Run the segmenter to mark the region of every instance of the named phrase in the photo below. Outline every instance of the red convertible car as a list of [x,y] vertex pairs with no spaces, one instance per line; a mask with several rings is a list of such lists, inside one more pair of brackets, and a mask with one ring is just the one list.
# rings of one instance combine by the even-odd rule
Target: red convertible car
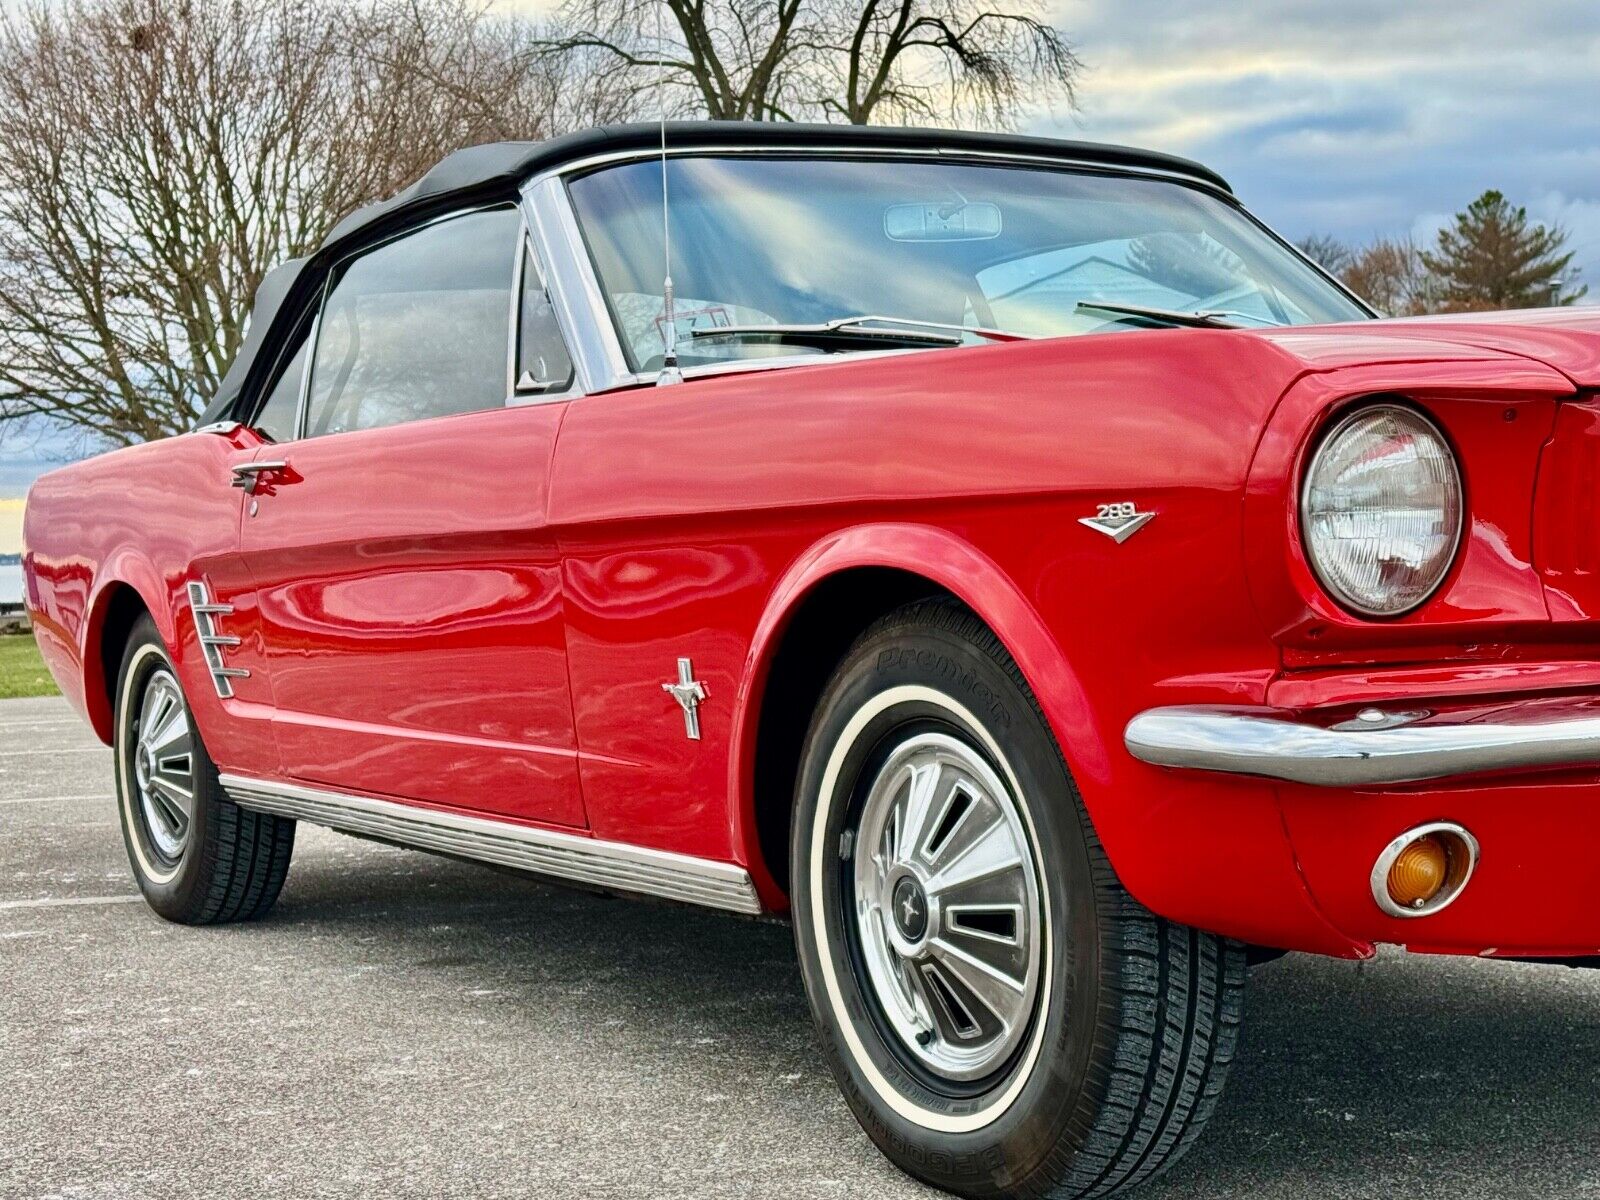
[[246,343],[199,429],[53,471],[32,488],[25,525],[26,596],[40,645],[62,688],[114,751],[122,827],[137,883],[161,917],[197,925],[261,917],[280,892],[299,821],[587,886],[789,919],[830,1068],[868,1135],[911,1174],[969,1196],[1100,1196],[1154,1177],[1189,1148],[1214,1107],[1240,1031],[1247,957],[1290,949],[1359,959],[1384,942],[1432,953],[1577,961],[1600,953],[1600,533],[1600,315],[1575,310],[1384,321],[1244,211],[1223,179],[1194,163],[1120,147],[927,131],[679,123],[464,150],[263,281]]

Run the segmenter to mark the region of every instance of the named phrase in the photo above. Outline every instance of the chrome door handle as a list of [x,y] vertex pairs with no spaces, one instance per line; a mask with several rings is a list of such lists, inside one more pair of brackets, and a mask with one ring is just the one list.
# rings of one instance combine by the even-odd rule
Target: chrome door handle
[[244,489],[247,494],[253,494],[258,486],[261,475],[287,470],[288,465],[287,461],[277,461],[258,461],[235,464],[230,467],[232,474],[231,486]]

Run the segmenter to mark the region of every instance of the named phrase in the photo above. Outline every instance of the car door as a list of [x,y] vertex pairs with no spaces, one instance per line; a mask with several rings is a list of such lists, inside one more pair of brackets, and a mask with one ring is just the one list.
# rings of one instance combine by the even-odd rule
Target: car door
[[[242,556],[256,583],[265,663],[275,705],[274,724],[284,775],[308,783],[569,826],[584,824],[564,652],[558,560],[546,518],[549,469],[571,372],[538,282],[518,209],[508,206],[465,213],[428,224],[347,259],[331,271],[312,333],[295,437],[263,448],[242,524]],[[517,303],[524,273],[532,284]]]
[[[217,716],[212,721],[213,756],[225,770],[246,775],[271,775],[279,769],[270,680],[265,668],[263,635],[254,579],[239,550],[246,498],[239,484],[250,476],[265,442],[292,434],[307,350],[307,320],[302,322],[281,352],[252,421],[214,426],[203,443],[208,453],[222,459],[207,472],[203,487],[186,486],[181,479],[166,484],[186,494],[192,512],[227,530],[225,551],[196,556],[183,586],[196,641],[193,658],[205,671],[210,689],[188,688],[191,709],[203,720],[215,697]],[[129,501],[150,511],[161,510],[129,496]]]

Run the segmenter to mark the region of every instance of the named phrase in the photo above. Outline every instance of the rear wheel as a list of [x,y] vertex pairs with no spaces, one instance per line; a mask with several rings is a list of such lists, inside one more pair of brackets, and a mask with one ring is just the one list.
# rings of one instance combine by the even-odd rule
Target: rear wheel
[[118,805],[125,845],[140,889],[157,914],[179,923],[204,924],[253,919],[267,913],[284,883],[293,847],[294,820],[244,811],[227,798],[220,785],[217,770],[193,724],[184,692],[152,621],[146,616],[135,625],[122,661],[114,717]]
[[1242,945],[1156,918],[1118,884],[1049,731],[1018,669],[985,626],[954,604],[928,602],[893,613],[867,632],[839,667],[814,716],[802,763],[791,861],[796,936],[806,986],[832,1068],[857,1119],[891,1159],[924,1181],[969,1196],[1100,1196],[1152,1178],[1181,1157],[1212,1112],[1236,1044],[1246,975]]

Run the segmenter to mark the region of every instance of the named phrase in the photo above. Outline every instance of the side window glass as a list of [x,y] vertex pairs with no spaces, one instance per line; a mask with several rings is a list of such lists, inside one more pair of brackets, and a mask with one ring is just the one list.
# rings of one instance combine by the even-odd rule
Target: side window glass
[[251,423],[253,428],[274,442],[286,442],[294,440],[297,435],[298,406],[306,361],[309,350],[308,323],[295,336],[298,343],[283,365],[264,402]]
[[530,247],[523,257],[516,380],[516,391],[533,394],[565,392],[573,381],[573,367],[545,287]]
[[434,224],[370,251],[346,264],[324,303],[312,365],[307,432],[312,435],[371,428],[501,406],[505,403],[512,278],[521,217],[515,208],[505,208],[464,215]]

